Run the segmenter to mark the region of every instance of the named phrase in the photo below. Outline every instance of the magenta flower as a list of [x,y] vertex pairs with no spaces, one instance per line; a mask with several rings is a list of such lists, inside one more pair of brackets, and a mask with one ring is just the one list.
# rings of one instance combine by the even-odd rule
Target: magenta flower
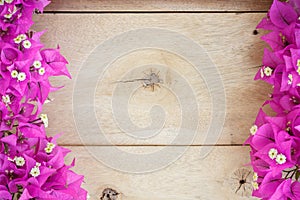
[[253,177],[253,196],[268,200],[293,200],[300,199],[300,134],[300,33],[300,3],[298,0],[284,1],[274,0],[274,1],[266,17],[256,27],[271,31],[266,35],[261,38],[268,43],[272,50],[264,50],[263,64],[254,78],[265,81],[273,86],[273,92],[263,106],[270,106],[275,113],[271,116],[260,110],[254,123],[250,130],[250,135],[246,142],[251,148],[251,164],[255,173]]
[[12,1],[4,1],[0,8],[0,27],[1,31],[0,44],[0,198],[4,200],[9,199],[14,199],[27,200],[32,198],[39,199],[55,199],[67,200],[80,199],[85,200],[87,197],[87,192],[81,187],[84,177],[73,172],[70,168],[74,166],[74,162],[69,165],[65,165],[64,158],[71,151],[60,146],[56,142],[57,137],[47,137],[46,133],[46,129],[48,125],[48,118],[46,114],[42,113],[42,106],[48,98],[49,93],[56,90],[57,88],[52,87],[49,81],[49,77],[62,75],[71,78],[66,66],[67,62],[65,58],[60,54],[59,49],[43,49],[44,45],[40,41],[40,37],[44,32],[33,33],[28,30],[33,25],[32,16],[34,11],[38,10],[42,12],[44,7],[51,2],[47,0],[14,0]]

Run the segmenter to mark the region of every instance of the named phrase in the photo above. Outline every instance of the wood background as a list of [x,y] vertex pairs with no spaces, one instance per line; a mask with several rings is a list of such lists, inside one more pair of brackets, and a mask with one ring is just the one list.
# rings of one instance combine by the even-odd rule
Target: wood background
[[[261,1],[243,0],[214,1],[197,0],[53,0],[43,15],[36,15],[34,29],[39,31],[47,28],[47,32],[42,39],[47,47],[54,47],[59,44],[63,55],[68,59],[72,80],[61,77],[52,80],[53,85],[65,85],[63,89],[50,95],[55,100],[44,107],[44,112],[48,114],[49,120],[48,135],[54,135],[63,131],[63,135],[59,140],[60,145],[64,145],[73,151],[68,158],[67,163],[76,156],[76,164],[75,171],[86,176],[84,186],[89,192],[92,200],[100,199],[105,188],[111,188],[120,193],[116,199],[141,200],[151,199],[176,200],[188,200],[192,199],[215,200],[249,199],[249,187],[250,180],[239,189],[239,181],[245,177],[246,165],[249,160],[249,148],[242,145],[249,134],[249,130],[260,106],[267,97],[269,86],[261,82],[254,82],[253,78],[261,61],[263,50],[266,46],[260,39],[263,33],[260,29],[258,34],[254,36],[253,31],[260,20],[265,14],[271,4],[270,0]],[[164,52],[139,52],[135,55],[126,57],[118,63],[118,67],[111,67],[108,74],[98,86],[95,95],[97,117],[103,124],[101,128],[107,140],[98,140],[96,135],[85,133],[78,133],[73,115],[72,102],[72,94],[78,73],[84,62],[95,47],[108,39],[124,32],[147,27],[168,29],[182,34],[199,44],[206,50],[208,55],[219,70],[224,86],[226,98],[226,114],[225,123],[220,137],[216,144],[210,144],[204,143],[205,131],[209,125],[211,102],[202,79],[198,79],[191,66],[179,68],[196,92],[196,98],[202,100],[204,111],[204,117],[195,121],[199,126],[195,139],[192,144],[181,142],[173,144],[173,148],[187,147],[187,151],[180,158],[170,165],[158,171],[141,174],[124,173],[106,166],[92,156],[82,142],[80,137],[85,137],[85,145],[100,153],[115,145],[123,151],[149,153],[169,145],[176,135],[180,124],[180,108],[172,96],[162,89],[157,88],[154,92],[147,90],[140,91],[140,95],[131,103],[130,112],[133,122],[145,127],[149,121],[149,108],[155,103],[159,104],[165,109],[167,114],[165,127],[159,134],[152,138],[143,140],[128,136],[117,127],[111,113],[109,101],[112,94],[111,82],[118,81],[118,77],[126,74],[137,60],[146,60],[163,64],[179,62],[177,58]],[[201,148],[213,149],[204,159],[199,156]],[[163,94],[163,100],[156,100],[161,96]]]

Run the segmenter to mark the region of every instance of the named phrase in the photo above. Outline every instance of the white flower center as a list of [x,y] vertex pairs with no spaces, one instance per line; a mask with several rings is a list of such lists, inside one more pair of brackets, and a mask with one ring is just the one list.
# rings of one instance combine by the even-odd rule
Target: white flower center
[[8,104],[10,104],[11,103],[9,95],[3,95],[2,98],[3,103]]
[[30,176],[31,175],[34,177],[36,177],[40,175],[40,171],[38,167],[39,166],[36,166],[32,168],[30,172]]
[[55,144],[51,143],[47,143],[47,147],[44,149],[46,153],[51,153],[55,147]]
[[250,129],[250,133],[253,135],[255,135],[258,129],[257,125],[253,125]]
[[47,114],[40,114],[40,117],[42,121],[43,122],[45,127],[48,127],[48,119]]
[[24,48],[28,49],[29,48],[31,47],[31,42],[28,40],[24,40],[26,41],[22,41],[24,42],[22,43]]
[[18,76],[18,71],[16,70],[12,70],[11,75],[12,78],[17,78]]
[[271,76],[273,71],[272,68],[268,67],[265,67],[264,70],[264,74],[267,76]]
[[253,181],[257,181],[258,179],[258,175],[255,171],[253,175]]
[[45,68],[39,68],[38,72],[40,76],[41,74],[41,76],[45,74]]
[[252,182],[252,186],[254,190],[258,190],[259,188],[259,186],[257,182]]
[[18,80],[20,81],[24,81],[26,78],[26,74],[24,72],[20,72],[18,75]]
[[282,154],[278,154],[276,157],[276,162],[279,164],[284,164],[286,161],[286,156]]
[[272,147],[269,151],[268,156],[269,154],[269,156],[272,160],[275,159],[278,153],[277,149],[273,148]]
[[42,65],[40,61],[39,60],[35,60],[37,61],[34,61],[33,65],[36,69],[41,68]]
[[10,12],[9,14],[5,14],[4,16],[5,18],[9,19],[13,16],[12,15]]
[[25,159],[24,158],[20,156],[21,157],[15,157],[15,159],[14,159],[17,166],[23,166],[25,163]]

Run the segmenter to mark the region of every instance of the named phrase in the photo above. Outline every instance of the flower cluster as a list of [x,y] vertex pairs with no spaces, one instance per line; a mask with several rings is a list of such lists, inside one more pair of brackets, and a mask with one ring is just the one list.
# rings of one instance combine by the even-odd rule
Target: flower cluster
[[272,85],[273,89],[270,99],[265,102],[263,106],[267,105],[271,107],[275,114],[267,115],[261,108],[254,123],[250,130],[250,136],[246,142],[251,148],[251,164],[254,170],[253,181],[253,195],[262,199],[295,200],[300,198],[300,104],[300,4],[300,0],[295,0],[284,1],[274,0],[274,1],[267,15],[256,27],[270,32],[261,38],[270,45],[271,50],[265,48],[263,59],[263,63],[254,79],[260,79]]
[[69,165],[64,164],[64,158],[69,150],[57,145],[56,141],[57,137],[46,137],[45,129],[48,125],[48,120],[47,115],[42,113],[42,105],[49,101],[48,94],[57,89],[50,84],[49,77],[63,75],[70,77],[66,67],[67,61],[59,52],[59,48],[55,49],[44,49],[40,39],[43,32],[34,32],[29,30],[33,23],[32,16],[34,12],[42,12],[44,7],[49,4],[49,0],[0,0],[0,199],[6,200],[17,199],[23,200],[34,199],[59,199],[63,200],[80,199],[86,199],[87,195],[85,190],[80,188],[84,178],[69,169],[74,165],[74,161]]

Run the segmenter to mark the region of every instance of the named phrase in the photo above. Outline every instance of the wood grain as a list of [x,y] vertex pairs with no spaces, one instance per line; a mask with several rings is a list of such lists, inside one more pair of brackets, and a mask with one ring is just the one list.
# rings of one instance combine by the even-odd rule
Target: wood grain
[[174,11],[172,12],[181,11],[244,11],[267,11],[271,4],[271,0],[260,0],[256,1],[248,0],[227,0],[229,1],[221,0],[210,1],[208,0],[159,0],[125,0],[127,1],[119,0],[56,0],[52,0],[52,2],[46,9],[46,11],[73,11],[80,12],[84,11],[93,12],[129,12],[133,11],[144,12],[159,11],[157,12],[166,11]]
[[[85,174],[85,182],[84,187],[88,190],[92,200],[98,200],[106,187],[111,188],[120,193],[118,200],[149,200],[153,199],[162,200],[170,199],[177,200],[210,200],[212,199],[225,200],[253,199],[248,197],[250,189],[246,187],[244,191],[244,186],[248,186],[252,178],[251,173],[246,180],[247,184],[242,187],[238,190],[240,178],[245,178],[247,174],[241,170],[249,159],[249,151],[248,147],[215,147],[207,157],[201,159],[199,147],[190,147],[186,153],[172,164],[160,170],[141,174],[134,174],[121,172],[104,165],[101,161],[96,159],[83,147],[71,147],[72,153],[68,158],[66,162],[70,162],[71,158],[76,156],[76,165],[74,169],[77,173]],[[157,147],[122,147],[120,151],[126,151],[138,153],[144,153],[150,151],[157,150]],[[93,147],[101,154],[107,153],[106,147]],[[118,165],[133,165],[128,158],[128,163],[121,163]],[[114,159],[113,154],[110,159]]]
[[[92,200],[99,200],[105,188],[112,188],[119,193],[117,200],[212,200],[228,200],[255,199],[248,196],[251,192],[251,173],[244,165],[249,162],[249,148],[240,146],[248,136],[250,127],[260,106],[267,97],[270,87],[261,82],[254,82],[253,78],[261,61],[263,49],[266,45],[258,38],[264,33],[252,34],[258,22],[265,14],[256,12],[267,12],[272,0],[253,1],[249,0],[208,1],[204,0],[126,0],[54,0],[46,9],[47,14],[35,16],[34,30],[49,30],[42,38],[47,47],[54,47],[59,43],[62,53],[70,62],[69,69],[74,79],[70,80],[61,77],[52,79],[53,85],[65,85],[63,89],[51,95],[54,101],[44,106],[44,112],[48,113],[49,121],[48,134],[53,135],[64,130],[64,135],[60,138],[59,143],[69,147],[73,152],[65,159],[69,163],[76,156],[76,165],[74,169],[77,173],[86,175],[84,187],[88,190]],[[83,131],[76,129],[77,123],[90,124],[74,120],[74,89],[81,76],[81,72],[92,64],[102,63],[103,60],[86,61],[95,48],[106,41],[126,32],[146,28],[157,28],[171,31],[181,34],[202,46],[218,71],[223,82],[226,104],[225,122],[220,137],[215,143],[207,143],[206,139],[213,136],[206,134],[213,114],[211,110],[213,105],[205,77],[195,69],[189,60],[164,49],[142,49],[126,54],[113,61],[100,77],[97,73],[97,69],[83,77],[86,90],[94,89],[95,114],[100,125],[102,134],[98,130],[94,123]],[[146,139],[134,137],[120,127],[112,109],[112,100],[128,101],[128,113],[133,124],[146,128],[154,119],[160,119],[160,115],[151,115],[150,111],[153,105],[159,105],[165,112],[164,128],[156,135]],[[188,88],[182,86],[175,75],[169,71],[176,72],[188,82],[193,91],[197,105],[202,109],[198,111],[186,109],[188,104],[179,104],[178,97],[183,94],[171,91],[183,91]],[[192,143],[183,139],[174,143],[181,125],[182,105],[192,117],[195,113],[202,117],[197,118],[187,117],[188,122],[186,129],[198,124],[196,135]],[[134,171],[139,165],[147,169],[151,166],[159,166],[181,149],[186,150],[182,156],[177,156],[174,162],[158,170],[139,174],[125,172],[120,170]],[[143,81],[125,81],[144,78],[153,71],[163,80],[156,88],[143,88]],[[140,159],[132,159],[137,155],[146,155],[150,160],[155,152],[162,152],[166,148],[171,148],[171,152],[160,157],[150,164]],[[90,84],[91,78],[98,77],[97,85]],[[83,90],[82,97],[75,97],[83,100],[88,94]],[[247,183],[240,187],[240,180],[246,178]],[[115,96],[116,87],[122,88],[119,95]],[[88,102],[82,104],[83,108],[90,106]],[[128,152],[129,157],[118,158]],[[82,118],[89,119],[83,111]],[[184,133],[189,135],[193,132],[189,130]],[[164,43],[166,38],[162,37],[161,42]],[[130,98],[123,98],[130,93]],[[115,164],[113,168],[108,162]],[[192,97],[186,96],[187,101]],[[153,131],[150,127],[147,131]]]
[[[218,144],[242,144],[249,133],[248,129],[252,123],[260,106],[267,97],[269,86],[261,82],[254,82],[253,78],[261,61],[263,50],[265,44],[258,38],[263,34],[255,35],[251,33],[264,14],[251,14],[212,13],[207,14],[158,14],[154,15],[148,14],[109,14],[105,15],[93,14],[47,14],[35,17],[35,30],[42,30],[46,28],[48,32],[42,38],[47,47],[53,47],[60,43],[62,53],[66,56],[70,63],[69,68],[74,79],[56,78],[52,81],[54,85],[65,85],[63,89],[50,96],[56,100],[44,106],[44,112],[48,113],[49,121],[48,133],[52,135],[64,131],[64,135],[60,140],[60,144],[72,144],[77,145],[82,143],[81,139],[84,138],[86,145],[107,145],[111,144],[122,145],[140,144],[157,145],[163,145],[170,144],[178,134],[178,129],[180,125],[180,105],[176,100],[176,94],[171,95],[164,87],[166,83],[154,91],[142,89],[141,81],[133,84],[140,89],[132,97],[129,103],[129,114],[133,123],[145,127],[152,121],[148,110],[155,104],[162,106],[167,113],[165,125],[162,131],[154,137],[145,140],[131,137],[118,127],[112,114],[111,106],[112,92],[119,78],[130,72],[134,66],[152,63],[165,65],[177,70],[179,74],[187,80],[194,90],[197,102],[202,109],[199,113],[202,117],[201,119],[191,119],[191,123],[198,123],[197,133],[193,144],[210,144],[205,142],[211,117],[211,102],[205,81],[205,77],[195,71],[191,65],[176,56],[160,50],[150,51],[138,51],[134,54],[129,54],[113,63],[103,75],[97,86],[87,86],[95,88],[95,112],[105,137],[96,131],[88,132],[78,132],[74,121],[72,105],[73,91],[81,67],[92,51],[96,47],[108,39],[127,31],[144,28],[161,28],[179,33],[194,41],[203,47],[218,70],[223,81],[226,98],[226,114],[225,123]],[[143,78],[145,73],[149,73],[151,67],[147,66],[142,70],[131,73],[133,78]],[[152,67],[154,70],[161,71],[161,76],[167,81],[176,81],[172,76],[167,79],[166,73],[159,67]],[[123,83],[124,93],[128,94],[131,83]],[[188,145],[185,141],[174,143],[180,145]]]

